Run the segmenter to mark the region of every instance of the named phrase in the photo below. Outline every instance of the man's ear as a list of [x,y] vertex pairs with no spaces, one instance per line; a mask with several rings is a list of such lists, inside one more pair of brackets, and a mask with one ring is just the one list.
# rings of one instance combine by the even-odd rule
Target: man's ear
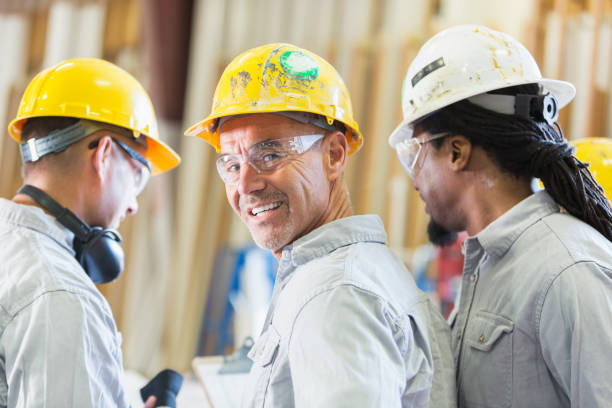
[[472,145],[470,141],[464,136],[459,134],[449,137],[448,144],[450,159],[450,165],[451,169],[455,171],[459,171],[464,170],[467,166],[470,160],[472,153]]
[[112,138],[109,136],[103,136],[98,142],[98,144],[90,158],[91,163],[96,173],[97,177],[101,180],[105,179],[109,169],[112,155]]
[[348,143],[344,134],[339,131],[335,131],[326,137],[324,145],[326,154],[324,155],[326,162],[323,164],[327,167],[328,179],[333,180],[339,178],[342,174],[346,165],[348,154]]

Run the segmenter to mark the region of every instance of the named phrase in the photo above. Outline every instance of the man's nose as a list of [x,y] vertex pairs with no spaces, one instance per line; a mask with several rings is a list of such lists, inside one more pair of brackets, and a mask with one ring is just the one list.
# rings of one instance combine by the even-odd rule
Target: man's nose
[[246,160],[241,167],[238,182],[238,191],[241,195],[244,194],[248,194],[265,188],[265,181],[262,174],[261,174],[250,165]]

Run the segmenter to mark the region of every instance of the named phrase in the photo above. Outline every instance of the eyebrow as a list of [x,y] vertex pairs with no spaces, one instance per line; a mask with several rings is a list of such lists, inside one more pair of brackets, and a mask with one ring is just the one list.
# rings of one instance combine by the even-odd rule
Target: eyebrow
[[[248,148],[247,151],[256,146],[261,147],[276,147],[281,146],[281,140],[283,139],[279,139],[269,138],[270,139],[265,139],[256,143],[255,143]],[[217,157],[220,157],[228,155],[234,155],[239,153],[222,152],[222,151],[218,153]]]
[[255,146],[272,147],[276,147],[281,145],[281,143],[279,139],[267,139],[256,143],[249,148],[250,149]]

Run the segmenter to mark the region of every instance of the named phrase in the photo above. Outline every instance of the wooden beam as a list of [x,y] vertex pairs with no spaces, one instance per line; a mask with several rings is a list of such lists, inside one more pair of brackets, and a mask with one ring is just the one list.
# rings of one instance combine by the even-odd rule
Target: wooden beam
[[[602,114],[605,112],[606,94],[605,89],[606,85],[605,80],[605,75],[610,67],[610,34],[608,31],[608,38],[601,38],[602,33],[602,18],[604,11],[604,0],[589,0],[587,12],[592,16],[594,25],[593,30],[592,54],[590,64],[590,72],[588,86],[588,119],[582,135],[597,136],[603,136],[605,125],[605,119]],[[602,80],[603,83],[599,87],[598,80]],[[598,72],[603,69],[603,73]]]

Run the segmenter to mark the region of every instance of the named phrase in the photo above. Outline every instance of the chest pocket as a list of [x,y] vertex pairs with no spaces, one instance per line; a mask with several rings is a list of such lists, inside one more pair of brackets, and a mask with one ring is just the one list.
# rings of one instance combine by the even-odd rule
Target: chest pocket
[[469,321],[465,331],[460,364],[460,374],[459,383],[461,400],[465,406],[474,407],[501,408],[510,407],[512,403],[513,336],[514,323],[509,319],[489,312],[479,311]]
[[248,354],[248,356],[253,362],[249,381],[253,381],[251,390],[243,401],[243,406],[252,407],[264,407],[265,404],[273,366],[278,353],[280,342],[280,335],[271,324],[263,335],[262,334]]

